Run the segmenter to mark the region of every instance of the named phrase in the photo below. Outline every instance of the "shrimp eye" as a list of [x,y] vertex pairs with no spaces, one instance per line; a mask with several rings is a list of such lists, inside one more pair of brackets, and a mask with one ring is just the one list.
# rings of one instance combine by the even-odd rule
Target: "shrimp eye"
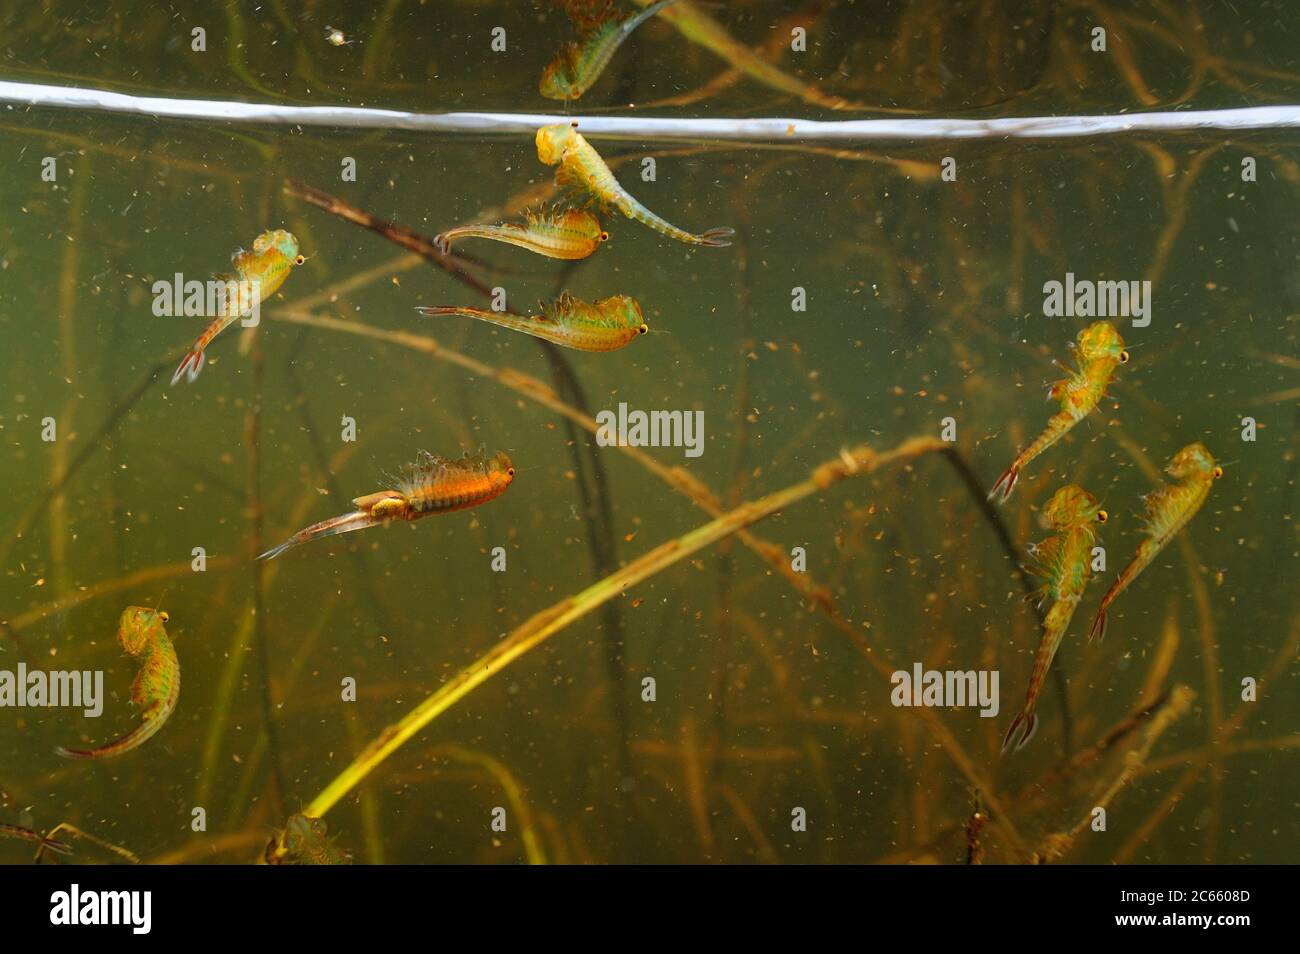
[[570,122],[570,124],[571,128],[576,129],[577,129],[579,124],[577,120],[574,120]]
[[1126,351],[1122,351],[1119,357],[1120,363],[1127,363],[1130,359],[1130,354]]
[[511,467],[507,469],[507,475],[512,478],[515,474],[515,468]]
[[305,258],[301,253],[295,257],[294,262],[297,265],[301,265],[305,263]]
[[606,242],[609,238],[609,233],[606,231],[602,231],[599,235],[599,242]]
[[638,329],[638,333],[642,335],[647,334],[649,330],[648,325],[642,322]]
[[1223,468],[1220,466],[1216,466],[1213,471],[1213,475],[1215,479],[1221,478],[1223,474]]
[[165,623],[169,620],[169,614],[164,611],[160,611],[158,614],[160,620]]
[[1103,523],[1107,522],[1108,518],[1108,514],[1105,510],[1100,510],[1097,514],[1097,518],[1098,522]]

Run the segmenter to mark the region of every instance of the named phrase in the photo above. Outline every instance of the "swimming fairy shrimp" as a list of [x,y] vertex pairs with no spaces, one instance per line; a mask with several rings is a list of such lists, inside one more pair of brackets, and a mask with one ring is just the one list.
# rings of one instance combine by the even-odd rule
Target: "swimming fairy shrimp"
[[218,334],[236,320],[243,318],[280,288],[294,266],[303,264],[306,259],[299,251],[298,239],[289,232],[277,229],[261,233],[254,241],[252,251],[237,250],[231,258],[236,272],[234,277],[219,275],[232,288],[226,300],[218,309],[218,313],[201,334],[179,364],[171,380],[173,387],[184,375],[190,383],[196,380],[205,362],[205,349]]
[[176,707],[180,689],[180,669],[177,655],[163,625],[170,619],[167,613],[139,606],[129,606],[120,616],[117,640],[131,657],[143,656],[143,663],[132,685],[131,702],[141,710],[142,723],[122,738],[93,750],[71,750],[60,747],[55,752],[65,757],[77,759],[100,759],[121,755],[138,747],[158,732]]
[[541,316],[527,316],[468,307],[448,306],[420,306],[416,310],[425,316],[460,316],[480,320],[546,340],[563,347],[590,352],[607,352],[622,348],[636,338],[649,332],[637,300],[625,295],[614,296],[587,303],[565,292],[551,304],[540,303]]
[[1129,361],[1129,355],[1119,334],[1110,322],[1099,321],[1081,330],[1073,346],[1078,366],[1067,377],[1054,383],[1049,390],[1047,399],[1057,401],[1062,409],[1051,417],[1046,427],[1032,443],[1021,452],[994,485],[988,496],[990,500],[1001,494],[1001,502],[1005,503],[1010,497],[1024,467],[1057,442],[1079,422],[1096,408],[1102,399],[1118,365]]
[[264,856],[267,864],[304,865],[346,865],[352,863],[351,855],[337,845],[337,838],[329,838],[327,826],[323,819],[296,813],[288,819],[284,830],[268,844]]
[[727,247],[732,243],[727,239],[735,233],[731,228],[715,228],[698,235],[687,232],[671,224],[648,210],[620,185],[607,165],[598,153],[578,131],[578,122],[541,126],[535,138],[539,158],[545,165],[557,165],[556,182],[559,187],[588,195],[604,205],[614,207],[627,217],[636,220],[670,238],[687,244],[711,247]]
[[1201,508],[1208,496],[1213,483],[1223,475],[1223,469],[1202,443],[1194,442],[1178,452],[1164,470],[1182,483],[1171,486],[1164,486],[1145,496],[1145,531],[1148,536],[1139,546],[1136,554],[1105,594],[1090,629],[1089,639],[1104,638],[1107,625],[1107,611],[1118,597],[1155,558]]
[[500,496],[512,483],[516,470],[504,451],[492,457],[465,454],[458,461],[421,451],[414,464],[407,466],[397,482],[400,489],[380,491],[353,499],[355,510],[326,520],[303,529],[281,544],[259,555],[258,559],[272,559],[289,549],[315,539],[364,529],[393,520],[413,521],[425,516],[474,507]]
[[1056,492],[1040,513],[1041,523],[1057,532],[1029,550],[1032,561],[1031,571],[1043,581],[1036,593],[1042,603],[1050,600],[1052,604],[1045,619],[1043,636],[1035,658],[1025,704],[1013,721],[1004,737],[1002,751],[1009,749],[1019,730],[1021,739],[1014,745],[1017,750],[1026,745],[1035,732],[1037,721],[1035,707],[1051,664],[1080,601],[1091,574],[1092,551],[1096,540],[1095,526],[1108,520],[1106,511],[1101,509],[1095,497],[1075,485],[1067,485]]
[[64,842],[42,836],[33,830],[19,826],[0,824],[0,837],[19,839],[32,842],[48,850],[64,855],[70,855],[72,851],[71,847]]
[[606,8],[603,16],[588,26],[583,35],[577,42],[570,42],[563,53],[545,68],[539,86],[542,95],[552,99],[570,101],[578,100],[598,79],[619,47],[635,29],[651,17],[679,0],[660,0],[645,9],[620,18]]
[[553,259],[576,260],[588,257],[609,238],[609,233],[603,230],[598,219],[589,211],[576,209],[554,209],[545,212],[530,211],[526,213],[526,224],[506,223],[495,225],[470,225],[457,227],[441,233],[435,237],[435,245],[446,255],[453,242],[463,238],[480,238],[507,243]]

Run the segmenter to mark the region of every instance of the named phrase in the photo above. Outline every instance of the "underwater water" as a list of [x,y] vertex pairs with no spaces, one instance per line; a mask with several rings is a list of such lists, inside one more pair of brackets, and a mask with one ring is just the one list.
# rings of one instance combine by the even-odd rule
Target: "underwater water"
[[[1297,481],[1300,154],[1295,131],[1141,133],[1080,139],[848,142],[589,137],[631,195],[682,229],[734,228],[728,248],[683,245],[613,211],[594,210],[610,236],[588,259],[559,261],[470,237],[441,257],[431,239],[458,224],[507,222],[560,197],[531,136],[241,124],[5,105],[0,111],[0,670],[102,672],[103,709],[0,704],[0,823],[46,832],[68,822],[72,862],[251,863],[296,813],[322,814],[334,845],[360,863],[1288,862],[1295,859],[1300,736]],[[1035,116],[1226,108],[1296,102],[1299,13],[1290,3],[751,2],[703,7],[738,43],[818,94],[776,89],[698,45],[660,14],[637,27],[569,115],[820,119]],[[0,10],[0,79],[187,99],[566,115],[537,82],[576,29],[556,3],[308,3],[119,5],[103,16],[74,3],[19,1]],[[1053,532],[1038,519],[1056,490],[1082,486],[1107,510],[1087,584],[1044,684],[1033,740],[1003,755],[1003,738],[1024,701],[1043,628],[1016,568]],[[1089,413],[1027,466],[1006,504],[984,497],[1060,406],[1043,398],[1091,316],[1051,314],[1047,283],[1070,280],[1150,283],[1144,315],[1112,316],[1128,354]],[[514,482],[483,505],[305,543],[269,561],[255,556],[399,478],[420,451],[455,458],[507,453]],[[195,381],[168,382],[206,318],[156,315],[155,282],[208,278],[270,228],[292,232],[302,256],[251,327],[224,330]],[[565,291],[583,301],[634,296],[650,332],[609,353],[560,349],[478,319],[418,315],[423,304],[536,311]],[[115,638],[128,605],[165,610],[182,682],[176,706],[156,735],[115,758],[70,761],[55,750],[102,746],[141,723],[130,689],[140,665]],[[1198,509],[1111,607],[1105,639],[1087,639],[1102,596],[1144,541],[1142,494],[1181,481],[1161,469],[1192,442],[1203,442],[1223,471]],[[990,704],[898,706],[896,671],[998,673]],[[699,424],[671,446],[602,446],[596,416],[623,406]],[[347,772],[398,724],[414,730],[363,773]],[[34,845],[0,837],[0,862],[29,863]],[[735,519],[704,542],[691,533],[728,513]]]

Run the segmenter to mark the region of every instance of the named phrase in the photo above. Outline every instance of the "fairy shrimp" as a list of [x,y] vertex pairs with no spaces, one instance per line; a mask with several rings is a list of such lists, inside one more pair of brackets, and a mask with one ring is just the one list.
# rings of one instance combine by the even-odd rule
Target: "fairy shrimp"
[[554,209],[546,212],[532,211],[526,213],[526,224],[508,223],[493,225],[466,225],[447,230],[435,237],[435,244],[444,255],[449,251],[452,243],[463,238],[481,238],[510,244],[553,259],[578,260],[589,256],[610,237],[595,216],[586,210],[572,209]]
[[1095,497],[1075,485],[1067,485],[1056,492],[1040,513],[1041,523],[1057,532],[1030,549],[1032,564],[1029,570],[1044,581],[1034,594],[1043,602],[1052,601],[1045,619],[1043,636],[1035,658],[1025,703],[1004,735],[1002,752],[1010,748],[1019,731],[1020,737],[1014,748],[1023,748],[1034,734],[1037,723],[1035,707],[1051,664],[1076,610],[1091,575],[1092,552],[1096,539],[1095,526],[1107,521],[1107,512],[1101,509]]
[[1023,450],[997,480],[988,496],[990,500],[1000,495],[1000,502],[1004,503],[1011,497],[1023,468],[1052,446],[1098,406],[1112,380],[1117,366],[1130,360],[1122,339],[1111,322],[1099,321],[1081,330],[1072,346],[1078,364],[1067,377],[1054,383],[1049,390],[1047,399],[1056,401],[1061,409],[1049,419],[1047,426],[1030,445]]
[[118,756],[137,748],[158,732],[176,707],[180,689],[180,669],[177,654],[164,626],[169,618],[167,613],[133,605],[124,610],[119,620],[118,641],[131,657],[143,656],[142,665],[132,685],[131,701],[141,712],[141,724],[120,739],[91,750],[72,750],[60,747],[55,750],[61,756],[77,759],[98,759]]
[[1223,469],[1202,443],[1194,442],[1178,452],[1164,470],[1181,483],[1171,486],[1163,486],[1145,497],[1145,531],[1147,538],[1139,545],[1136,555],[1120,574],[1105,594],[1090,629],[1089,639],[1104,638],[1107,625],[1107,611],[1117,598],[1156,557],[1202,507],[1214,483],[1223,475]]
[[715,228],[698,235],[680,229],[650,211],[623,188],[599,154],[578,131],[578,122],[541,126],[535,137],[539,160],[547,165],[557,165],[556,182],[560,188],[588,195],[604,205],[614,207],[627,217],[635,220],[670,238],[687,244],[711,247],[728,247],[734,230],[727,228]]
[[281,544],[259,555],[258,559],[272,559],[289,549],[315,539],[364,529],[393,520],[413,521],[432,514],[440,514],[478,506],[500,496],[512,483],[516,472],[509,458],[503,451],[489,458],[481,453],[471,457],[467,452],[458,460],[421,452],[414,463],[406,467],[396,482],[399,488],[380,491],[353,499],[355,510],[304,528]]
[[621,18],[609,13],[592,23],[577,42],[570,42],[562,54],[545,68],[539,87],[541,94],[550,99],[572,101],[579,99],[598,79],[619,47],[638,26],[678,0],[659,0],[649,7]]
[[265,854],[267,864],[310,865],[345,865],[353,863],[350,854],[337,845],[337,838],[329,838],[326,821],[300,813],[289,817],[284,830],[268,844]]
[[468,307],[450,306],[420,306],[416,310],[425,316],[460,316],[488,322],[508,329],[522,332],[567,348],[590,352],[607,352],[622,348],[636,338],[649,332],[638,302],[629,296],[619,295],[588,303],[565,292],[550,304],[542,303],[540,316],[527,316]]
[[293,267],[304,263],[306,259],[299,251],[298,239],[289,232],[278,229],[261,233],[254,241],[252,251],[237,250],[232,257],[235,277],[218,276],[232,286],[232,292],[179,364],[170,382],[174,386],[183,376],[191,383],[196,380],[205,362],[205,350],[215,337],[233,322],[246,316],[281,287]]

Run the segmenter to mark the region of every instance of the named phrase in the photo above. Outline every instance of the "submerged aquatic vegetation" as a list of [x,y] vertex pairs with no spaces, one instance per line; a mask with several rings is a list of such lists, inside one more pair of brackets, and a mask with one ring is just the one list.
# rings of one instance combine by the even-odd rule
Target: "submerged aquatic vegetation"
[[557,165],[556,183],[562,189],[588,196],[603,204],[617,209],[627,217],[633,219],[674,240],[688,244],[709,247],[728,247],[734,230],[724,227],[714,228],[697,235],[678,228],[650,211],[622,187],[600,155],[581,134],[576,121],[540,127],[535,138],[539,160],[547,165]]
[[72,847],[65,843],[49,837],[43,836],[32,830],[24,827],[0,823],[0,837],[23,840],[35,843],[45,849],[64,855],[72,854]]
[[180,668],[177,654],[164,626],[169,618],[168,613],[144,607],[130,606],[120,616],[117,638],[124,650],[132,657],[143,656],[141,668],[132,684],[131,701],[140,711],[141,724],[120,739],[91,750],[74,750],[60,747],[56,750],[59,755],[75,759],[101,759],[119,756],[137,748],[158,732],[176,708],[180,690]]
[[1041,603],[1051,602],[1044,623],[1044,632],[1034,663],[1025,703],[1008,728],[1001,745],[1004,752],[1011,746],[1019,730],[1020,738],[1015,743],[1015,749],[1023,748],[1032,737],[1037,727],[1036,704],[1051,664],[1076,610],[1091,575],[1092,551],[1096,541],[1095,524],[1107,522],[1107,515],[1093,496],[1075,485],[1069,485],[1058,490],[1044,507],[1040,516],[1041,522],[1055,531],[1053,535],[1030,549],[1032,572],[1043,581],[1035,594]]
[[1055,382],[1048,391],[1048,399],[1057,402],[1061,408],[1038,437],[1019,454],[994,485],[989,494],[990,500],[999,495],[1002,502],[1008,500],[1015,488],[1022,470],[1039,455],[1055,444],[1079,422],[1094,410],[1104,396],[1118,365],[1130,360],[1122,339],[1110,321],[1099,321],[1081,330],[1073,347],[1078,364],[1068,377]]
[[286,280],[292,268],[305,262],[305,257],[300,254],[297,238],[283,229],[264,231],[254,240],[252,251],[238,250],[232,255],[232,264],[235,269],[234,278],[222,274],[216,277],[223,282],[236,281],[236,291],[232,302],[228,298],[218,309],[218,313],[200,335],[178,366],[171,379],[173,386],[184,376],[190,383],[196,380],[205,362],[205,349],[219,333],[235,321],[245,317],[263,301],[272,296]]
[[1196,442],[1186,446],[1175,455],[1165,469],[1167,474],[1182,482],[1176,485],[1163,487],[1146,495],[1144,531],[1148,536],[1139,546],[1136,554],[1105,593],[1090,630],[1090,639],[1104,637],[1107,625],[1107,610],[1119,596],[1156,557],[1202,507],[1214,483],[1223,475],[1223,469],[1202,443]]
[[407,467],[399,482],[399,488],[375,492],[353,499],[356,510],[304,528],[281,544],[259,555],[258,559],[272,559],[289,549],[312,540],[367,528],[394,520],[414,521],[426,516],[474,507],[490,501],[506,491],[515,477],[515,468],[504,451],[489,458],[482,453],[472,456],[467,451],[459,460],[421,452],[416,461]]
[[[728,63],[737,74],[743,74],[775,91],[793,96],[809,104],[835,110],[856,109],[895,114],[916,114],[918,110],[889,108],[854,101],[824,92],[815,85],[779,68],[762,55],[736,39],[726,28],[692,0],[684,1],[662,11],[662,18],[676,28],[685,39],[714,53]],[[634,0],[642,6],[647,7],[657,0]]]
[[483,321],[540,338],[566,348],[590,352],[606,352],[621,349],[636,338],[649,332],[639,304],[635,299],[624,295],[613,296],[590,303],[581,300],[565,292],[552,303],[541,303],[541,315],[527,316],[460,306],[419,306],[416,311],[427,316],[459,316]]
[[434,237],[435,244],[445,254],[450,250],[452,243],[464,238],[481,238],[511,244],[550,258],[566,260],[579,260],[589,256],[610,237],[595,216],[587,210],[567,208],[556,208],[548,211],[527,211],[525,224],[507,223],[492,225],[466,225],[447,230]]

